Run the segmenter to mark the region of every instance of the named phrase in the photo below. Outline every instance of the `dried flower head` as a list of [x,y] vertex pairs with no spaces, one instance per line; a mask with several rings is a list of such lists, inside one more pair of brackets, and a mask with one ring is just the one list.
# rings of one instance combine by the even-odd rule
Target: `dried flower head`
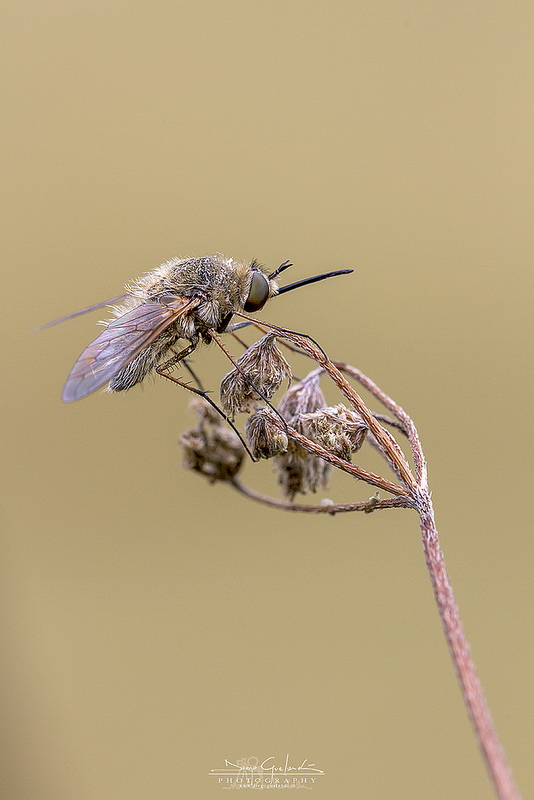
[[220,397],[224,411],[233,418],[236,413],[243,411],[251,411],[253,407],[260,399],[255,387],[268,399],[272,397],[287,376],[290,385],[292,377],[291,369],[289,364],[276,345],[276,336],[272,333],[268,333],[250,347],[246,351],[237,361],[238,369],[235,368],[223,378],[220,388]]
[[317,369],[311,372],[304,378],[290,387],[281,399],[278,408],[280,413],[288,423],[295,427],[295,423],[299,421],[299,415],[313,412],[326,406],[326,401],[323,393],[320,387],[320,377],[323,370]]
[[275,423],[273,412],[265,406],[262,406],[257,408],[253,414],[246,419],[245,426],[245,431],[253,454],[255,458],[269,458],[287,452],[288,446],[288,435]]
[[[280,484],[285,495],[292,499],[298,493],[304,494],[310,490],[314,492],[321,486],[325,487],[332,467],[321,458],[313,455],[298,443],[290,438],[288,444],[287,452],[283,455],[276,457],[275,462]],[[289,389],[282,398],[277,408],[284,418],[297,432],[307,435],[305,427],[305,416],[318,410],[327,405],[319,383],[321,370],[314,370],[305,378]]]
[[234,477],[241,467],[245,453],[245,449],[234,431],[228,427],[209,403],[197,397],[191,404],[199,417],[198,427],[184,432],[179,439],[183,449],[183,465],[185,469],[192,469],[203,475],[212,483],[218,481],[226,481]]
[[314,412],[301,415],[301,419],[306,435],[331,452],[344,460],[350,461],[352,453],[360,449],[365,439],[368,429],[363,419],[358,413],[347,408],[342,403],[332,407],[326,407]]

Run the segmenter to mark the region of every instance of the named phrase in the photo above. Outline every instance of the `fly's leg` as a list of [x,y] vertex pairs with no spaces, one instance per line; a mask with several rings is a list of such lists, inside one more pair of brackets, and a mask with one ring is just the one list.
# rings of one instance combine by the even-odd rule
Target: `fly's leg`
[[199,378],[190,365],[189,360],[183,359],[183,365],[188,371],[200,390],[204,391],[204,388]]
[[172,377],[164,372],[164,371],[186,358],[189,355],[196,349],[196,344],[191,343],[181,351],[173,356],[162,364],[161,364],[156,367],[156,373],[168,378]]
[[[196,344],[191,344],[156,368],[156,373],[166,378],[174,383],[199,396],[208,402],[235,432],[252,461],[256,461],[242,436],[231,420],[227,416],[209,396],[207,392],[199,388],[196,388],[176,378],[165,371],[170,367],[186,358],[195,348]],[[190,368],[186,365],[189,370],[198,383],[198,380]]]

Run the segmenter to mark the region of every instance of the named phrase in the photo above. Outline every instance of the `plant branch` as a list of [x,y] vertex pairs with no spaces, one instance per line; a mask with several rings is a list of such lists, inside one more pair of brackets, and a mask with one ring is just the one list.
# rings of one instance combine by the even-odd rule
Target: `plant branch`
[[428,493],[424,492],[419,495],[417,507],[420,514],[422,538],[425,555],[444,632],[465,703],[483,756],[497,795],[500,800],[520,800],[520,795],[515,785],[503,751],[498,738],[470,652],[440,546],[434,519],[433,507]]
[[416,482],[403,453],[401,449],[391,434],[378,422],[357,393],[344,377],[339,370],[323,353],[315,344],[298,334],[290,332],[285,332],[286,336],[296,343],[301,349],[310,354],[323,369],[327,372],[343,394],[347,398],[362,417],[381,448],[384,455],[392,467],[395,473],[409,489],[415,488]]
[[[391,467],[402,485],[397,484],[339,457],[316,441],[300,433],[281,416],[270,415],[270,423],[307,451],[356,478],[394,495],[386,500],[375,498],[355,503],[335,505],[329,502],[314,506],[307,506],[268,497],[240,483],[233,473],[227,480],[236,490],[252,499],[280,509],[313,513],[367,512],[394,507],[413,508],[419,512],[424,552],[442,625],[465,704],[482,754],[499,800],[521,800],[515,785],[496,732],[470,652],[439,542],[428,483],[426,462],[415,424],[399,405],[358,369],[342,362],[331,362],[322,349],[312,338],[262,321],[262,326],[289,340],[319,365],[301,383],[317,379],[322,372],[327,373],[360,416],[372,437],[372,443]],[[371,412],[344,375],[359,381],[396,419]],[[380,421],[397,429],[408,437],[415,470],[414,477],[405,455],[393,435],[381,425]],[[235,311],[238,316],[251,320],[247,315]],[[303,419],[311,414],[298,412]]]
[[404,427],[404,431],[408,437],[413,455],[416,472],[417,482],[422,488],[428,489],[428,481],[426,463],[416,428],[412,420],[406,412],[397,403],[378,387],[376,383],[366,376],[361,371],[354,367],[345,363],[335,361],[334,364],[338,369],[350,375],[363,385],[370,392],[389,410],[394,414]]
[[326,513],[331,515],[356,511],[362,511],[367,514],[377,510],[392,508],[410,508],[411,504],[406,498],[401,496],[384,499],[372,498],[366,501],[344,504],[324,503],[320,505],[310,505],[293,503],[264,495],[241,483],[238,478],[234,477],[228,481],[237,491],[251,499],[282,510],[298,512],[319,513]]
[[279,429],[284,431],[303,447],[311,453],[321,458],[339,469],[346,472],[355,478],[383,490],[402,497],[409,498],[410,494],[407,489],[388,480],[376,474],[363,469],[345,460],[338,457],[320,445],[301,434],[288,424],[286,429],[278,418],[273,417],[273,422]]

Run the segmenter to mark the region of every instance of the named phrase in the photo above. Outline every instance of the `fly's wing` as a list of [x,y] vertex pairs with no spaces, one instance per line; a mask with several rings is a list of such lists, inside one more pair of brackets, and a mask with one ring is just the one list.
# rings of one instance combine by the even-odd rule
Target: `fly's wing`
[[102,387],[132,360],[166,328],[182,315],[201,304],[199,300],[180,297],[175,297],[172,304],[146,303],[139,306],[111,322],[106,328],[81,354],[70,372],[62,392],[62,401],[71,402],[82,398]]
[[35,332],[54,326],[63,322],[77,317],[97,309],[107,306],[111,306],[115,304],[120,303],[128,297],[128,294],[122,294],[122,295],[100,302],[67,315],[43,324],[32,330]]

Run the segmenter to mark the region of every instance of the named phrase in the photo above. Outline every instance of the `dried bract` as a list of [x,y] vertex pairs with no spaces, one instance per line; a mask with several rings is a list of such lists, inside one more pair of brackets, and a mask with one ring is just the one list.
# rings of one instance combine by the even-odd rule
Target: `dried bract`
[[245,453],[245,449],[234,431],[227,427],[219,416],[206,401],[197,399],[191,404],[200,417],[198,427],[184,432],[179,439],[183,449],[183,465],[185,469],[192,469],[203,475],[212,483],[218,481],[228,481],[236,475],[241,467]]
[[236,413],[243,411],[247,412],[251,411],[255,403],[262,400],[254,388],[255,386],[265,398],[270,399],[278,389],[286,376],[291,384],[292,375],[290,366],[276,345],[276,337],[273,333],[269,333],[249,347],[246,351],[237,361],[238,369],[236,367],[223,378],[220,388],[220,397],[224,411],[233,418]]
[[303,379],[294,385],[283,395],[278,406],[279,411],[286,421],[294,427],[300,415],[313,412],[326,406],[326,401],[323,393],[320,387],[320,380],[321,370],[314,370]]
[[[285,495],[292,499],[298,493],[305,494],[308,490],[314,492],[321,486],[325,486],[332,467],[327,462],[311,453],[295,441],[289,438],[287,453],[276,458],[275,462],[280,484]],[[305,423],[302,418],[306,415],[317,411],[327,404],[319,384],[321,370],[315,370],[287,391],[278,405],[278,410],[287,422],[298,432],[306,436]]]
[[306,435],[331,452],[344,460],[350,461],[352,453],[360,449],[365,439],[368,429],[364,421],[358,413],[347,408],[342,403],[332,407],[323,408],[315,412],[300,415]]
[[286,433],[280,429],[274,421],[274,414],[268,407],[263,406],[258,408],[251,416],[247,418],[245,425],[245,431],[253,453],[255,458],[269,458],[287,452],[288,446],[288,437]]

